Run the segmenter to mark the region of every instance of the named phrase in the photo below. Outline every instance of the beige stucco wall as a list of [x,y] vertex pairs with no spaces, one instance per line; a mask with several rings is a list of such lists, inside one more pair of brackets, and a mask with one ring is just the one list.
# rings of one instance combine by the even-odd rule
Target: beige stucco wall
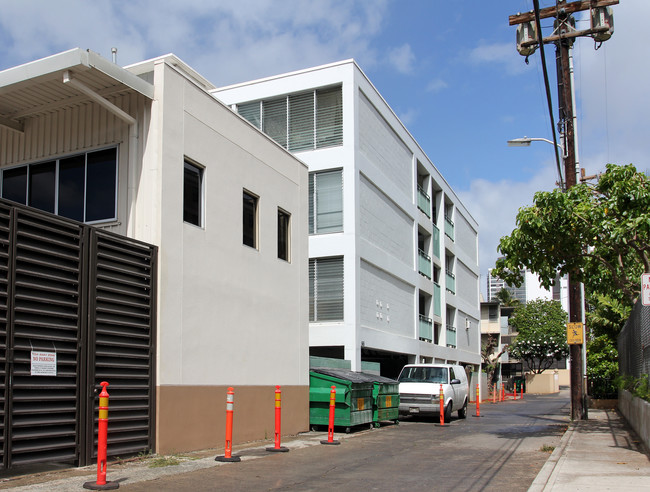
[[[135,228],[140,239],[160,245],[157,368],[158,400],[157,410],[158,450],[187,449],[216,444],[204,431],[223,413],[226,387],[244,388],[244,395],[271,392],[275,385],[283,385],[302,397],[289,397],[283,408],[292,421],[283,423],[283,431],[308,429],[308,378],[307,167],[161,60],[154,67],[155,94],[139,190]],[[204,168],[204,223],[202,228],[183,222],[183,163],[185,157]],[[257,249],[242,245],[242,194],[245,189],[259,196]],[[254,439],[264,438],[266,417],[261,405],[254,404],[245,412],[242,407],[237,420],[247,431],[239,436]],[[277,259],[277,207],[291,213],[291,262]],[[192,415],[182,426],[176,424],[178,415]]]
[[526,392],[533,394],[542,394],[559,393],[559,376],[556,371],[546,371],[540,374],[526,374]]

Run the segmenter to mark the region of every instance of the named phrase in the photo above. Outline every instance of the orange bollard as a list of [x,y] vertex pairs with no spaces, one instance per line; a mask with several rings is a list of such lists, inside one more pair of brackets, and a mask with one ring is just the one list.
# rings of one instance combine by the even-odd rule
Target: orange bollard
[[225,452],[224,456],[217,456],[214,461],[227,462],[239,462],[242,460],[237,456],[232,456],[232,435],[233,425],[234,403],[234,389],[230,386],[227,391],[226,412],[226,425],[225,448]]
[[288,452],[289,449],[280,445],[281,437],[281,393],[280,386],[276,384],[275,395],[275,434],[274,436],[275,440],[275,444],[273,448],[266,448],[267,451],[274,452]]
[[480,412],[480,388],[478,383],[477,382],[476,389],[476,414],[473,416],[477,417],[481,417]]
[[497,403],[496,402],[496,394],[497,390],[496,385],[495,383],[493,386],[493,404]]
[[106,482],[107,445],[108,405],[109,395],[106,389],[110,384],[104,381],[100,383],[102,389],[99,395],[98,435],[97,468],[97,478],[96,482],[87,482],[83,484],[83,488],[93,490],[113,490],[119,488],[119,482]]
[[500,401],[503,402],[504,400],[504,390],[503,383],[500,389]]
[[523,389],[524,385],[522,382],[520,389],[521,389],[520,398],[521,399],[523,399],[524,390]]
[[444,426],[445,425],[444,414],[444,397],[443,386],[441,383],[440,385],[439,399],[440,405],[440,426]]
[[336,386],[332,385],[331,387],[330,396],[329,415],[328,434],[328,438],[326,441],[321,439],[320,443],[326,445],[339,445],[340,441],[333,439],[334,429],[335,412],[336,396]]

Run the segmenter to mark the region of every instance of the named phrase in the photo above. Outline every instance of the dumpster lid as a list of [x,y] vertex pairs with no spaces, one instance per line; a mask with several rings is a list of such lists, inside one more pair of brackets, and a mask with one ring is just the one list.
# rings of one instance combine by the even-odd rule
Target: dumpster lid
[[357,383],[379,382],[382,383],[397,383],[397,381],[392,379],[368,373],[356,372],[344,369],[328,368],[312,368],[310,371]]

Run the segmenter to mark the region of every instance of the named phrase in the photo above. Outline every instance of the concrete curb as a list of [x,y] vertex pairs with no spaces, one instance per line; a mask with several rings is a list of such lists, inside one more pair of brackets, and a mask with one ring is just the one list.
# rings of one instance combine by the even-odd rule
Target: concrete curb
[[561,438],[559,446],[555,448],[551,455],[546,462],[529,488],[527,492],[542,492],[552,490],[554,484],[559,470],[558,466],[565,454],[566,449],[570,444],[573,439],[577,424],[572,422],[565,433]]

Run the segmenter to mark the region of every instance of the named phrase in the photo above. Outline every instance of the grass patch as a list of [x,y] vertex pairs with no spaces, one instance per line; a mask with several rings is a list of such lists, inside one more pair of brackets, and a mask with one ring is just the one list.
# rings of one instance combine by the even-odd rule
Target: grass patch
[[179,457],[173,455],[171,456],[163,456],[152,458],[148,464],[149,468],[158,468],[177,465],[181,463]]
[[551,446],[544,444],[540,449],[541,452],[551,453],[554,451],[555,447],[556,446]]

